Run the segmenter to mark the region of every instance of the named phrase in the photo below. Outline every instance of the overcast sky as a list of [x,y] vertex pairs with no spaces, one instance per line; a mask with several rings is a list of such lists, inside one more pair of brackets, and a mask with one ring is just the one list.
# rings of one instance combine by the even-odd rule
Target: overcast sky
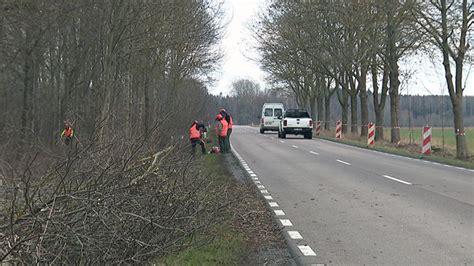
[[[216,81],[210,93],[217,94],[221,93],[226,94],[230,92],[232,81],[244,78],[250,79],[255,81],[263,87],[269,86],[265,82],[266,73],[261,70],[259,64],[254,59],[258,57],[255,49],[256,43],[252,38],[249,30],[248,25],[255,21],[257,14],[263,5],[264,0],[225,0],[224,7],[226,14],[225,21],[229,23],[221,46],[224,51],[225,55],[221,68],[215,73],[214,77]],[[401,78],[402,84],[402,94],[418,94],[422,95],[439,94],[447,94],[446,83],[444,79],[444,71],[438,67],[435,68],[433,62],[425,57],[420,59],[411,59],[407,62],[400,62],[400,68],[412,73],[407,81]],[[474,66],[467,80],[466,86],[465,95],[474,95]],[[434,62],[440,66],[440,62]],[[466,65],[467,70],[470,66]]]

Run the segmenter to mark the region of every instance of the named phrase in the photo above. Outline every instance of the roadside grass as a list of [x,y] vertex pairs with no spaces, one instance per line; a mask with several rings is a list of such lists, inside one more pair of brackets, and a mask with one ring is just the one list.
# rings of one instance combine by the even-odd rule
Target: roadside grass
[[[151,264],[165,265],[238,265],[242,258],[246,253],[250,252],[245,242],[244,233],[232,227],[230,221],[232,217],[230,210],[225,210],[217,223],[204,232],[200,232],[186,240],[187,248],[162,258],[158,258]],[[196,152],[196,163],[202,164],[202,169],[213,181],[214,185],[218,187],[225,186],[231,186],[234,181],[223,163],[224,159],[222,154],[215,154],[199,155]]]
[[[187,248],[175,252],[153,260],[150,264],[159,265],[259,265],[269,263],[273,261],[286,261],[287,247],[278,225],[274,222],[271,214],[266,207],[266,203],[260,196],[256,187],[252,182],[238,181],[234,178],[229,162],[223,154],[214,154],[200,155],[196,152],[196,163],[200,165],[203,172],[212,179],[214,186],[226,190],[226,196],[231,204],[221,212],[215,224],[210,226],[207,230],[200,232],[185,240]],[[273,250],[270,257],[267,253],[263,254],[259,253],[262,248],[266,250]],[[211,133],[212,143],[216,143],[215,134]]]
[[[451,153],[455,153],[456,149],[456,142],[454,129],[450,127],[445,127],[444,129],[440,127],[432,127],[432,146],[443,149],[443,134],[444,136],[444,148],[448,150]],[[411,139],[413,144],[420,144],[422,141],[422,130],[421,126],[416,128],[400,128],[401,142],[409,145]],[[465,128],[467,147],[468,145],[468,151],[474,152],[474,128]],[[384,128],[384,135],[389,137],[391,129],[389,128]]]
[[[367,149],[414,158],[420,159],[456,166],[467,168],[474,169],[474,159],[473,155],[468,161],[459,160],[455,158],[455,140],[450,141],[454,146],[444,150],[435,150],[432,155],[424,156],[419,153],[421,148],[419,144],[415,143],[409,144],[409,138],[410,130],[407,128],[401,128],[401,142],[397,145],[387,142],[389,141],[378,142],[372,147],[368,148],[366,138],[362,138],[357,135],[348,134],[344,135],[342,140],[335,140],[333,132],[327,131],[323,132],[319,138],[331,141],[345,144]],[[432,146],[439,149],[441,147],[436,145],[440,140],[441,128],[433,128],[433,138],[434,138]],[[466,129],[466,136],[470,136],[468,142],[469,144],[468,151],[474,152],[474,147],[471,148],[474,140],[472,136],[474,132],[473,128],[469,128],[469,133]],[[386,130],[384,133],[386,138],[389,138],[390,134],[390,130]],[[445,128],[445,146],[449,135],[447,135],[447,131]],[[421,144],[421,130],[420,128],[419,136]],[[452,133],[450,137],[454,139],[454,133]],[[415,141],[418,136],[415,134]]]

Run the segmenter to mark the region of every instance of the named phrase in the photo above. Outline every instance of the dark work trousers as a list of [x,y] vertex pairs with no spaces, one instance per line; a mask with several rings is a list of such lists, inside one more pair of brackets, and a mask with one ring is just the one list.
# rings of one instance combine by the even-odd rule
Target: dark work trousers
[[226,137],[223,137],[219,136],[219,144],[221,151],[221,153],[227,153],[226,144]]
[[232,132],[232,128],[229,128],[227,132],[227,135],[225,141],[226,151],[229,152],[231,151],[230,141],[230,137]]
[[201,151],[203,155],[204,154],[206,153],[205,145],[203,141],[199,138],[192,138],[194,139],[190,139],[192,148],[192,153],[194,156],[195,152],[196,146],[198,143],[201,147]]

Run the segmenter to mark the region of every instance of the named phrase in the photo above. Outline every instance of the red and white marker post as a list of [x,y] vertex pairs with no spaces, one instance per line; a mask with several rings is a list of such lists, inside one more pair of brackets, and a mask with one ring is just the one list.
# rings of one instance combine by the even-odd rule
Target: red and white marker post
[[423,137],[422,150],[422,154],[426,155],[430,155],[431,153],[431,147],[432,131],[431,127],[426,126],[424,127],[423,128]]
[[371,122],[368,125],[368,146],[374,145],[375,143],[375,124]]
[[342,135],[342,123],[340,120],[336,122],[336,136],[335,138],[337,139],[341,139]]
[[320,136],[321,130],[321,121],[316,121],[315,126],[315,130],[316,136]]

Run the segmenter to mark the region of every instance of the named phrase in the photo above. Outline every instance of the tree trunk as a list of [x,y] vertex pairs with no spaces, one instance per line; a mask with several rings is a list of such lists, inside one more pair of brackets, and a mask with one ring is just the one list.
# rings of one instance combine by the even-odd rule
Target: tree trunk
[[314,97],[310,97],[309,101],[311,117],[313,120],[316,119],[317,119],[317,112],[316,99]]
[[464,160],[468,158],[468,153],[466,140],[465,135],[465,130],[463,120],[463,110],[462,97],[460,100],[459,98],[454,102],[453,103],[454,125],[456,137],[456,154],[458,159],[462,159]]
[[359,95],[361,107],[361,137],[366,137],[368,133],[368,112],[369,114],[368,107],[368,100],[366,84],[367,74],[368,68],[362,64],[361,70],[361,74],[359,82]]
[[400,141],[399,111],[399,74],[398,57],[396,49],[396,25],[394,25],[393,18],[390,12],[388,16],[387,35],[387,44],[388,54],[387,59],[389,67],[390,72],[389,76],[390,80],[390,85],[389,92],[390,90],[391,131],[391,143],[399,143]]
[[324,121],[324,129],[326,130],[330,130],[330,107],[331,95],[324,97],[324,108],[325,112]]
[[[323,104],[324,99],[323,96],[318,96],[317,99],[317,109],[318,113],[317,118],[318,121],[323,121],[324,119],[324,102]],[[313,118],[314,120],[314,117]]]

